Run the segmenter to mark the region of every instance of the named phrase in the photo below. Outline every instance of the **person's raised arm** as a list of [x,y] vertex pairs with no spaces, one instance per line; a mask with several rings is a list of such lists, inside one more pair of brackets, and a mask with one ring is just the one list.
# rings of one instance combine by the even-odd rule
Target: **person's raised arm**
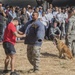
[[12,33],[17,37],[20,38],[27,36],[24,34],[20,34],[17,32]]

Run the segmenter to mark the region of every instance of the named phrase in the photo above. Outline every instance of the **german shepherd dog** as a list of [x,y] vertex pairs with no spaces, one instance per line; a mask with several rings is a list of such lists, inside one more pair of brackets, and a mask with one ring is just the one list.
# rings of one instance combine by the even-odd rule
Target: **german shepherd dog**
[[68,45],[66,45],[60,40],[56,38],[54,39],[55,41],[56,46],[59,51],[59,58],[62,58],[64,55],[64,58],[68,57],[70,59],[74,58],[73,57],[72,53],[68,47],[66,46]]

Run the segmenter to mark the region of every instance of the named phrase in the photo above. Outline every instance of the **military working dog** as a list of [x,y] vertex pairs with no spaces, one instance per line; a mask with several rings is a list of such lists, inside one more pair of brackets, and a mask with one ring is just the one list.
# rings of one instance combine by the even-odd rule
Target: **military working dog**
[[59,51],[59,58],[62,58],[64,55],[64,58],[68,57],[70,59],[74,58],[73,57],[72,53],[68,47],[66,47],[68,46],[64,44],[66,43],[64,43],[60,40],[56,38],[54,39],[55,41],[56,46]]

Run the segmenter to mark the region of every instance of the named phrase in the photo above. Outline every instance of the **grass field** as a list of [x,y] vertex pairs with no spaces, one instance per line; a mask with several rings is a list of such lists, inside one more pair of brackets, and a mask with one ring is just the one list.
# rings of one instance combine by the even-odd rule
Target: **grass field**
[[[44,41],[41,49],[41,55],[40,59],[41,57],[40,62],[40,72],[37,74],[32,72],[28,72],[31,71],[29,70],[33,68],[31,64],[29,62],[27,58],[27,53],[26,48],[27,46],[22,43],[16,43],[15,47],[16,49],[17,55],[16,53],[16,58],[15,67],[17,72],[21,75],[75,75],[75,57],[73,60],[59,59],[58,56],[58,51],[53,43],[54,42],[48,41]],[[0,75],[3,75],[2,70],[3,72],[4,66],[4,62],[5,56],[4,51],[2,47],[2,45],[0,45]],[[10,75],[10,73],[9,73],[5,75]],[[9,66],[9,71],[10,69],[10,64]]]

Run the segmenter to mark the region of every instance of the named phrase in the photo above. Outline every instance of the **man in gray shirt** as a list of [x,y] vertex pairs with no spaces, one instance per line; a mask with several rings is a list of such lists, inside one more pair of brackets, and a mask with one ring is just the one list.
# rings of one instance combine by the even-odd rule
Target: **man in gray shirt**
[[56,37],[60,39],[61,32],[59,28],[58,26],[57,28],[57,21],[56,21],[52,24],[54,25],[50,28],[49,32],[49,36],[51,40],[53,40],[55,36]]

